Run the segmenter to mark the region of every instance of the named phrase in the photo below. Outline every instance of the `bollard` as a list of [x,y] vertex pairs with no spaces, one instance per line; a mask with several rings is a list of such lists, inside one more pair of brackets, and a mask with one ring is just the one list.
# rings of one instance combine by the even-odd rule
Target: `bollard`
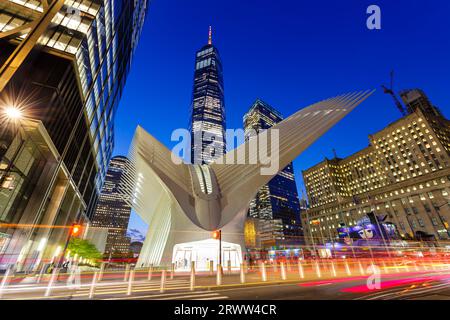
[[216,284],[218,286],[222,285],[222,267],[219,263],[217,266]]
[[404,260],[403,262],[406,270],[406,272],[410,272],[410,270],[407,264],[405,262],[404,264]]
[[249,269],[247,261],[244,261],[244,273],[248,273],[248,269]]
[[160,293],[164,293],[165,291],[166,274],[166,270],[162,270],[161,273],[160,291]]
[[190,291],[194,291],[195,287],[195,261],[191,261],[191,265],[190,282]]
[[209,267],[210,273],[210,275],[213,275],[214,269],[214,261],[212,260],[211,259]]
[[347,261],[345,261],[344,264],[347,275],[349,276],[351,275],[351,271]]
[[302,279],[304,279],[304,271],[303,266],[301,261],[299,259],[298,263],[298,267],[299,277]]
[[320,266],[318,262],[319,261],[315,261],[316,274],[318,278],[321,278],[321,275]]
[[338,276],[337,275],[335,266],[333,261],[331,261],[331,272],[334,277]]
[[441,270],[445,271],[446,269],[446,265],[443,258],[441,257],[439,261],[441,268]]
[[387,271],[386,268],[387,270],[386,262],[384,261],[382,261],[382,264],[384,272],[387,273]]
[[276,259],[273,263],[273,272],[276,273],[277,271],[277,263]]
[[436,263],[434,260],[430,260],[431,264],[432,270],[435,271],[437,270]]
[[53,284],[55,281],[57,277],[58,271],[60,271],[56,268],[54,268],[50,279],[45,293],[45,297],[46,297],[50,296]]
[[243,284],[245,283],[245,272],[244,268],[245,268],[244,264],[241,263],[240,266],[240,283]]
[[89,294],[89,299],[92,299],[94,297],[95,293],[95,288],[97,280],[98,274],[96,271],[93,276],[90,289]]
[[134,279],[135,274],[135,270],[131,270],[129,277],[127,293],[127,295],[131,295],[132,293],[132,286]]
[[100,268],[98,279],[98,281],[101,281],[102,280],[105,266],[105,264],[106,263],[102,262]]
[[291,264],[292,260],[287,260],[286,263],[286,268],[288,273],[290,273],[292,271],[291,266]]
[[399,273],[400,271],[398,264],[398,262],[397,264],[394,260],[394,264],[396,272]]
[[127,281],[129,275],[130,265],[128,264],[127,263],[124,274],[124,280],[122,281]]
[[174,277],[175,263],[172,263],[171,266],[171,271],[170,278],[172,281]]
[[148,271],[148,281],[151,281],[152,277],[153,269],[153,264],[151,264]]
[[261,262],[261,278],[263,282],[266,282],[267,280],[266,267],[264,262]]
[[283,261],[282,263],[281,261],[280,266],[281,278],[282,280],[286,280],[287,279],[285,266]]
[[228,260],[227,262],[227,266],[228,274],[231,274],[232,272],[231,264],[231,260]]
[[39,273],[38,277],[36,281],[36,284],[39,284],[41,281],[46,268],[46,264],[44,264],[41,269]]
[[364,275],[365,274],[364,270],[360,261],[358,261],[359,269],[361,275]]
[[6,288],[9,282],[9,279],[11,272],[12,267],[10,266],[9,266],[6,271],[3,277],[2,281],[0,285],[0,298],[2,297],[4,288]]
[[419,267],[418,266],[416,261],[414,261],[414,268],[416,272],[420,271]]

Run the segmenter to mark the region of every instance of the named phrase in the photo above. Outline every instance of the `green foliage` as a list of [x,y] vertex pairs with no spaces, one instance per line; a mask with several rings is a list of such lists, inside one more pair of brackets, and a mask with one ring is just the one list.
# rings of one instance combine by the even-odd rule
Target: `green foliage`
[[91,243],[89,241],[78,238],[71,238],[67,249],[70,250],[71,255],[77,254],[79,258],[81,256],[84,258],[89,259],[93,259],[97,260],[102,258],[102,253],[98,251],[96,247]]

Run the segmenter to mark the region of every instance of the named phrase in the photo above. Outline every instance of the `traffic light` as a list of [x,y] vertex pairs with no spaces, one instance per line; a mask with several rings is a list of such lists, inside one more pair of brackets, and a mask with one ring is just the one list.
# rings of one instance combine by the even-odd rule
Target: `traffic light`
[[220,230],[217,230],[212,233],[212,238],[217,240],[220,239]]
[[78,236],[80,234],[81,230],[81,225],[75,224],[73,226],[72,224],[71,231],[71,236]]

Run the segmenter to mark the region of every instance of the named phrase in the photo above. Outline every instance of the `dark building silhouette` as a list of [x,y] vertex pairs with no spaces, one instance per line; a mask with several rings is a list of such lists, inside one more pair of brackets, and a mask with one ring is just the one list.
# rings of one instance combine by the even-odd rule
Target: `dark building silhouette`
[[413,89],[409,90],[404,90],[399,93],[404,103],[409,114],[413,112],[419,108],[425,115],[444,118],[444,117],[439,108],[433,105],[428,98],[424,91],[420,89]]

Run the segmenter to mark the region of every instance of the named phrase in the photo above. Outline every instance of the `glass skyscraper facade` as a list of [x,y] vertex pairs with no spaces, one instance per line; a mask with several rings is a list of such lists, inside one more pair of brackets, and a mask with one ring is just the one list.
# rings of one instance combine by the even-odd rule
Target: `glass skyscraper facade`
[[[271,223],[268,229],[272,235],[261,235],[263,245],[280,245],[300,243],[301,232],[300,215],[300,206],[292,162],[282,170],[268,183],[260,188],[256,196],[251,202],[249,206],[248,216],[252,218],[267,220],[271,220],[278,223]],[[270,128],[283,120],[282,115],[272,107],[258,98],[249,110],[244,116],[244,128],[246,139],[253,135]]]
[[206,164],[210,163],[216,158],[222,156],[225,152],[225,147],[226,143],[225,138],[226,122],[225,113],[224,90],[222,65],[218,49],[212,45],[212,36],[210,27],[208,43],[196,52],[194,83],[191,110],[191,120],[190,124],[191,136],[191,162],[195,164]]
[[92,227],[103,228],[108,229],[105,251],[104,252],[105,256],[119,257],[128,256],[130,252],[130,239],[126,234],[131,212],[131,207],[125,196],[127,193],[127,175],[131,169],[129,160],[125,157],[121,156],[116,156],[111,159],[106,176],[104,185],[94,214],[92,220]]
[[[26,119],[11,124],[7,119],[0,119],[3,129],[0,134],[0,223],[69,225],[75,221],[89,223],[102,187],[114,145],[114,118],[147,11],[148,0],[66,0],[45,31],[40,34],[37,44],[23,62],[0,95],[0,108],[11,106],[21,109]],[[41,229],[20,230],[8,227],[0,229],[1,240],[0,255],[0,270],[6,265],[14,264],[25,270],[37,268],[41,259],[59,254],[66,239],[67,229]],[[37,19],[46,10],[39,1],[26,0],[22,1],[10,0],[0,2],[0,31],[5,32],[20,28]],[[0,65],[4,64],[10,55],[26,37],[28,32],[25,27],[22,32],[0,40]]]

